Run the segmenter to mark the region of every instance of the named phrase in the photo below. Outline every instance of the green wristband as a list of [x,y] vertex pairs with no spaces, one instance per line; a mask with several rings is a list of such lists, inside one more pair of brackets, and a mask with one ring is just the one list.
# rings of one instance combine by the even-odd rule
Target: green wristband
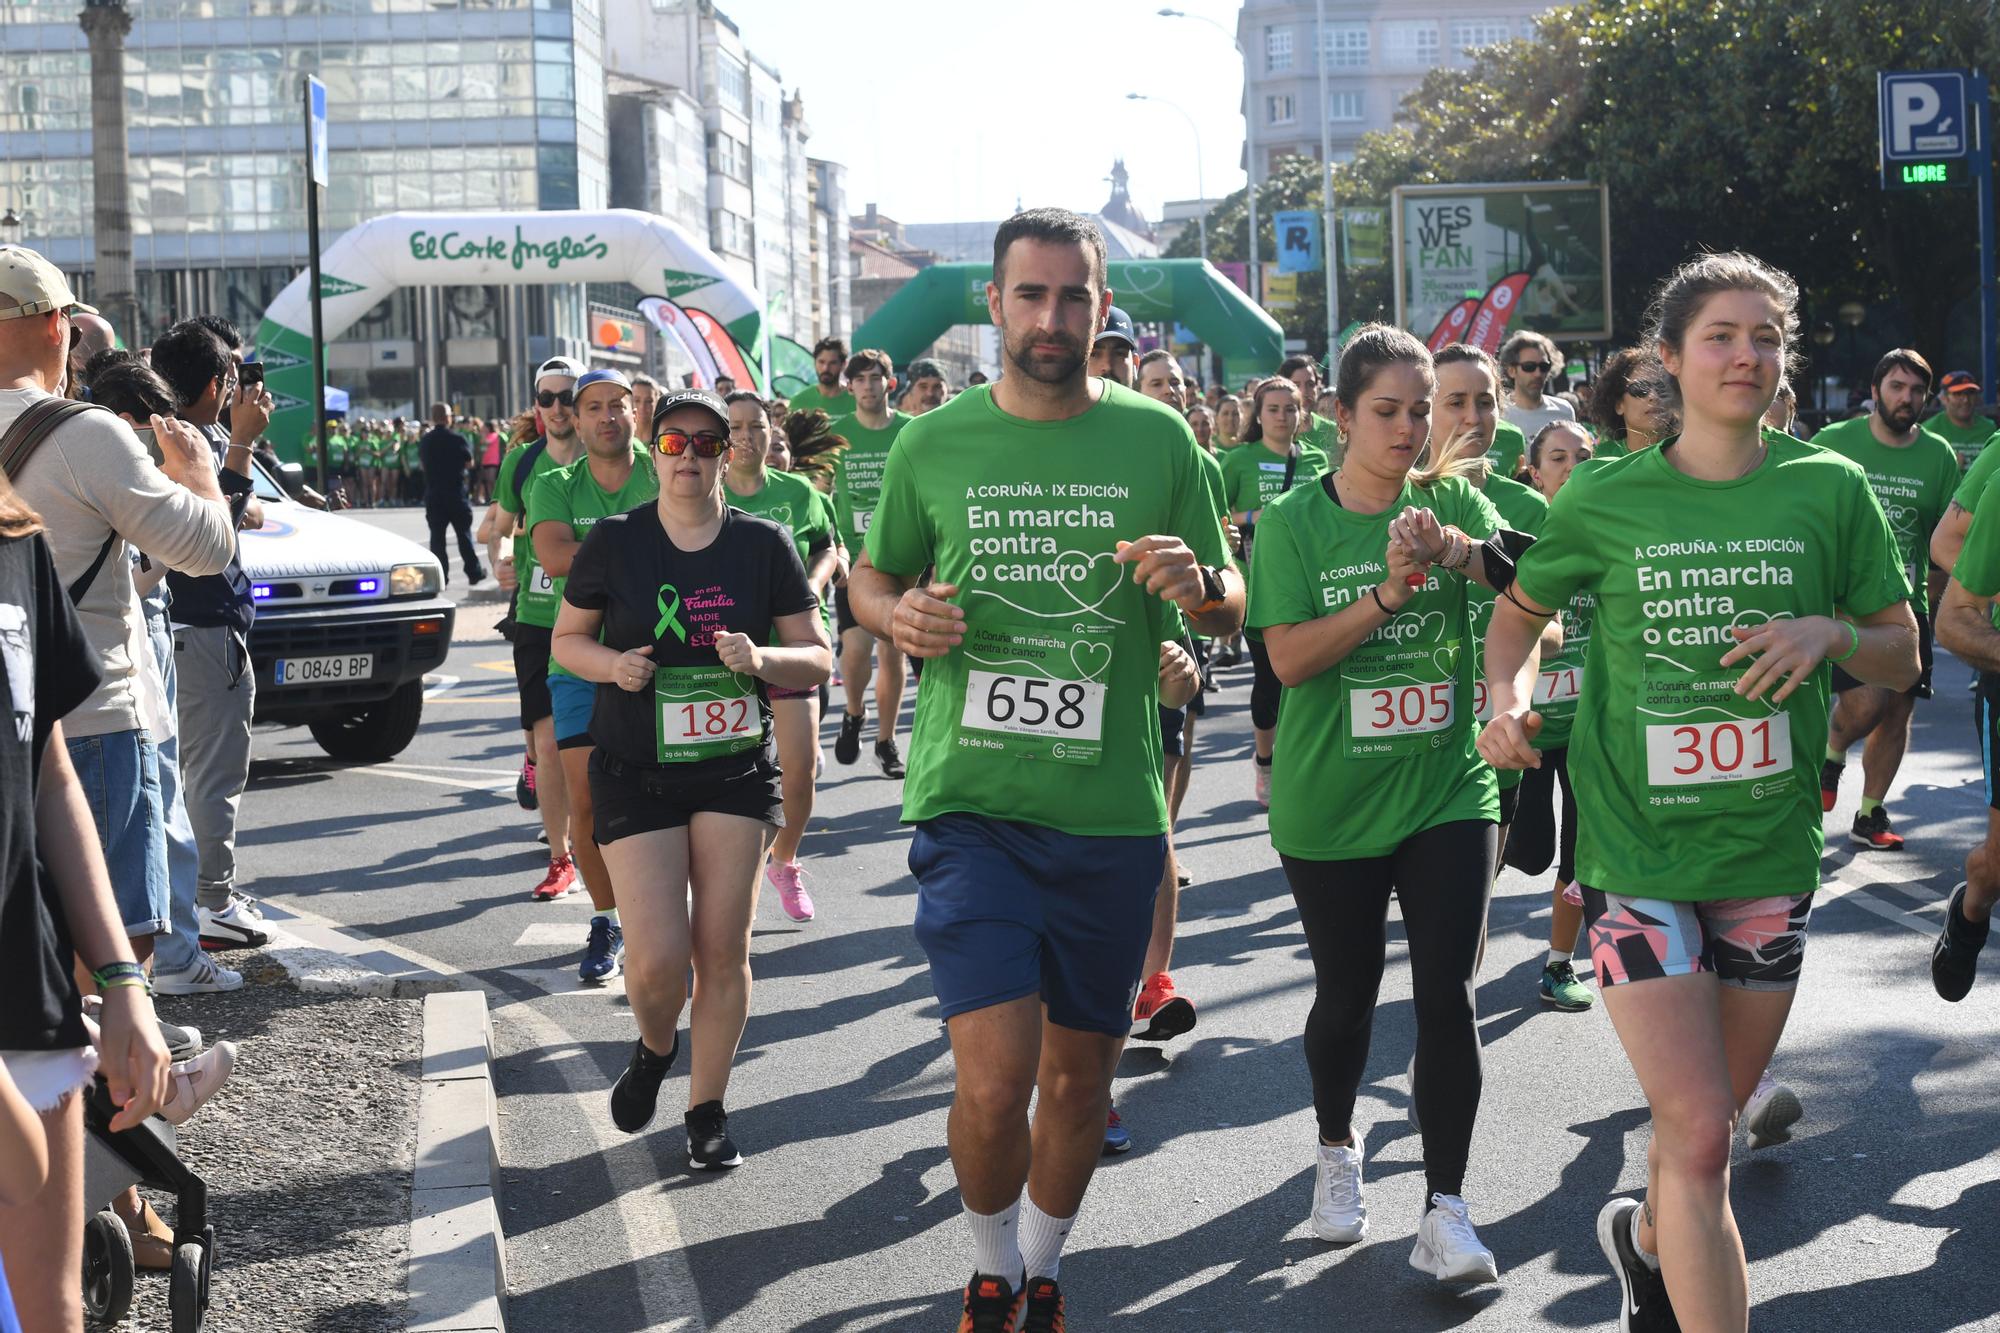
[[1859,629],[1851,622],[1847,621],[1836,621],[1848,631],[1850,638],[1850,645],[1845,653],[1827,660],[1836,664],[1844,662],[1853,657],[1858,650],[1860,643]]
[[136,985],[150,990],[150,984],[142,966],[136,962],[120,960],[110,963],[99,969],[93,970],[90,977],[100,992],[118,985]]

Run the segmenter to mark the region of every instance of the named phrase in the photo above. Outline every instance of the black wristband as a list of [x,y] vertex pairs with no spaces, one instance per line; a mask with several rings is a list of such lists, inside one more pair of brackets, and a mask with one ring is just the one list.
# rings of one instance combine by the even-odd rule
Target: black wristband
[[1379,586],[1372,586],[1370,590],[1372,596],[1385,615],[1393,619],[1397,612],[1393,609],[1388,607],[1379,594]]

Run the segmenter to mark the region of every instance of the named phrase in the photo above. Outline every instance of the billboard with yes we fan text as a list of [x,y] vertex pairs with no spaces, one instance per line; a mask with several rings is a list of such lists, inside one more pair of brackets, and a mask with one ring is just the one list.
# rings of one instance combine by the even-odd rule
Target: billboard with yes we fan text
[[1611,333],[1608,194],[1603,186],[1584,182],[1404,186],[1393,190],[1390,212],[1397,323],[1419,336],[1443,342],[1474,339],[1495,349],[1508,333],[1529,328],[1562,340],[1606,340]]

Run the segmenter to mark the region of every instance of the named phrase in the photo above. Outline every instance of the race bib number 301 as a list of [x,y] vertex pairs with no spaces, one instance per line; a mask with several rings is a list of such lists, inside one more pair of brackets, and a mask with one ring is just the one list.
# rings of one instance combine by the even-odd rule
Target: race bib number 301
[[1796,793],[1789,713],[1734,694],[1735,676],[1661,672],[1655,659],[1648,662],[1640,700],[1650,802],[1658,806],[1692,806],[1712,810],[1749,808],[1767,799]]
[[763,743],[764,726],[754,678],[719,667],[663,667],[654,674],[654,687],[659,720],[658,758],[661,763],[691,762],[756,749]]
[[1109,637],[1062,627],[985,626],[970,630],[963,648],[968,667],[958,746],[1000,755],[1094,765],[1102,758],[1104,710],[1112,653]]

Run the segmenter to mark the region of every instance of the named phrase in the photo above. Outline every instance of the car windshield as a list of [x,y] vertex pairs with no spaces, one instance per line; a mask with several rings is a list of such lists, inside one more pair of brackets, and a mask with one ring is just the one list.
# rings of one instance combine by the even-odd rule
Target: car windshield
[[283,488],[265,469],[261,462],[253,460],[252,467],[252,479],[256,498],[266,503],[287,501],[289,497]]

